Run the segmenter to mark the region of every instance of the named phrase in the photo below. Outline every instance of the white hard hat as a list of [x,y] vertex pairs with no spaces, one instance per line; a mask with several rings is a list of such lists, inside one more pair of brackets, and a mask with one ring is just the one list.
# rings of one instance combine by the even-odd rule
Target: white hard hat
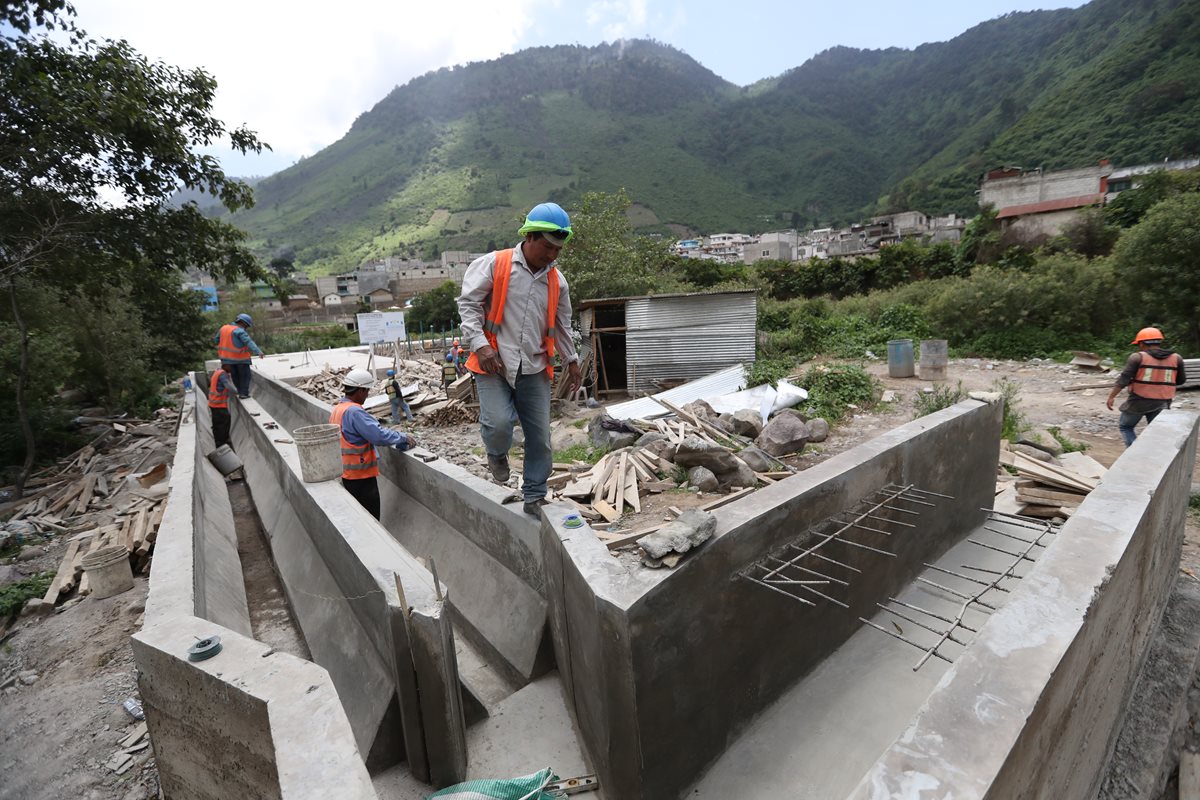
[[349,388],[372,388],[375,384],[375,380],[371,373],[363,369],[353,369],[343,378],[343,386]]

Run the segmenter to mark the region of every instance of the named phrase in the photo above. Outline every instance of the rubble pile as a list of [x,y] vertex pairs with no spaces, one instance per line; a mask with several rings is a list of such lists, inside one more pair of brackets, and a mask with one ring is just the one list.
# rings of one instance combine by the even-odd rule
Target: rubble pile
[[[402,395],[415,414],[417,408],[441,400],[445,395],[442,389],[440,368],[432,362],[400,359],[396,379],[401,385]],[[352,368],[332,368],[326,365],[320,373],[302,378],[292,383],[295,387],[324,402],[335,403],[343,397],[343,379]],[[386,395],[385,386],[391,378],[385,378],[379,380],[369,393],[365,408],[377,418],[390,416],[390,405],[384,400],[376,399]]]
[[177,410],[163,408],[150,420],[79,417],[86,430],[99,431],[88,445],[29,477],[25,497],[0,504],[0,514],[12,514],[0,530],[0,547],[42,537],[63,537],[68,545],[52,583],[37,607],[47,611],[72,594],[80,599],[91,592],[82,565],[85,556],[105,547],[119,546],[127,550],[134,572],[148,572],[154,544],[165,508],[179,415]]
[[1107,470],[1093,459],[1081,453],[1063,453],[1060,448],[1049,447],[1024,440],[1014,445],[1002,440],[999,462],[1017,473],[1015,480],[1005,480],[998,483],[997,508],[1033,518],[1062,521],[1072,516],[1082,501],[1098,484]]

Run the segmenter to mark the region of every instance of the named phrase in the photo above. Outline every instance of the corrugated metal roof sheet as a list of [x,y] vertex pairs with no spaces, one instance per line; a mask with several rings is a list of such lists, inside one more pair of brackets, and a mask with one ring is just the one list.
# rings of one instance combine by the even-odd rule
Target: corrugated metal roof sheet
[[739,390],[745,386],[745,372],[741,363],[732,366],[688,383],[652,396],[628,401],[607,407],[606,412],[615,419],[645,419],[674,413],[654,400],[661,397],[678,406],[700,399],[725,395]]
[[1084,207],[1101,203],[1104,198],[1104,194],[1088,194],[1078,196],[1011,206],[1000,209],[995,216],[999,219]]
[[652,391],[659,385],[656,381],[699,378],[721,368],[754,360],[756,348],[756,292],[722,293],[659,296],[629,300],[626,304],[626,355],[627,385],[631,391]]

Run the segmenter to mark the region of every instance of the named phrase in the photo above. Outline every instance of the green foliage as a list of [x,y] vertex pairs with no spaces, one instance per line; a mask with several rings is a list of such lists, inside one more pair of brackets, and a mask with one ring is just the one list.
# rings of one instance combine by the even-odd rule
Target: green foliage
[[968,393],[963,387],[961,381],[953,388],[947,385],[936,386],[931,393],[919,391],[914,394],[914,419],[919,418],[949,407],[961,401],[967,397]]
[[879,382],[859,365],[834,363],[814,366],[805,373],[800,383],[809,393],[809,398],[803,406],[803,413],[809,418],[821,417],[833,425],[854,410],[850,406],[856,406],[860,409],[869,409],[877,402]]
[[607,452],[607,448],[584,444],[575,444],[565,449],[553,451],[553,461],[565,463],[579,461],[591,464],[597,463]]
[[557,264],[567,276],[573,301],[595,298],[640,295],[667,290],[678,286],[674,273],[676,259],[670,255],[666,243],[634,235],[628,215],[631,202],[626,192],[621,190],[613,194],[590,192],[582,197],[579,206],[569,210],[574,235],[559,257]]
[[1200,346],[1200,268],[1200,224],[1200,191],[1166,198],[1149,210],[1141,221],[1127,231],[1115,247],[1113,258],[1115,273],[1123,289],[1133,295],[1133,307],[1140,310],[1134,315],[1139,327],[1143,324],[1159,324],[1170,332],[1172,343],[1192,349]]
[[1098,208],[1091,208],[1083,211],[1078,218],[1067,225],[1062,234],[1051,243],[1052,249],[1068,250],[1090,258],[1109,255],[1120,235],[1119,229],[1108,224],[1105,211]]
[[788,376],[795,367],[796,358],[787,356],[761,357],[749,364],[745,365],[747,387],[753,387],[768,383],[775,386],[779,380]]
[[1140,177],[1140,183],[1132,188],[1123,191],[1104,206],[1104,215],[1107,223],[1120,228],[1129,228],[1141,221],[1145,214],[1158,203],[1170,197],[1189,192],[1200,192],[1200,169],[1191,169],[1184,171],[1173,171],[1157,170]]
[[1062,448],[1064,453],[1075,452],[1085,452],[1090,448],[1088,444],[1071,439],[1063,434],[1059,427],[1053,426],[1046,429],[1055,440]]
[[27,600],[43,596],[54,579],[54,573],[49,571],[0,587],[0,620],[6,619],[20,611]]
[[1020,408],[1020,385],[1016,382],[1006,378],[1002,378],[993,383],[991,390],[1000,394],[1004,405],[1004,409],[1001,438],[1014,442],[1019,440],[1029,426]]
[[453,281],[448,281],[434,289],[415,298],[411,310],[407,312],[406,321],[407,327],[413,330],[447,330],[457,327],[458,323],[457,297],[459,293],[459,286]]
[[352,346],[359,344],[357,335],[340,324],[310,326],[273,331],[266,335],[258,333],[255,340],[266,354],[282,353]]

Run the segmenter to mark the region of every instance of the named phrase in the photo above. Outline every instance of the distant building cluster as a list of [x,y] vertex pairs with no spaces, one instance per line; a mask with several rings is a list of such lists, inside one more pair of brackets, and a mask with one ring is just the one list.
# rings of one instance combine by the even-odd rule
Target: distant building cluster
[[713,260],[723,263],[741,263],[749,265],[762,260],[805,261],[812,259],[826,259],[833,256],[854,257],[876,253],[880,248],[903,240],[916,238],[928,242],[958,242],[967,220],[954,214],[931,218],[918,210],[873,217],[868,223],[858,223],[845,228],[821,228],[803,232],[791,229],[760,234],[726,233],[677,241],[671,250],[682,257]]

